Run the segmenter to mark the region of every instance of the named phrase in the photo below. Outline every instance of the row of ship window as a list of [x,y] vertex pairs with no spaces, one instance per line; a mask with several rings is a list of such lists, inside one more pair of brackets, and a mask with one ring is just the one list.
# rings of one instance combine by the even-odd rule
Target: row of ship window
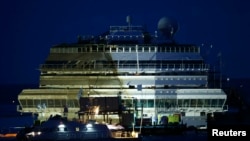
[[57,107],[62,107],[66,106],[71,107],[79,107],[79,103],[78,100],[72,99],[67,100],[65,99],[22,99],[21,101],[20,99],[21,106],[24,108],[35,108],[35,106],[38,110],[41,109],[41,110],[44,109],[54,107],[54,108]]
[[[155,106],[154,105],[159,108],[163,108],[180,107],[221,107],[224,105],[225,99],[154,99],[142,99],[123,99],[121,104],[125,107],[140,107],[143,105],[144,108],[152,108]],[[58,99],[38,99],[34,100],[28,99],[24,99],[26,100],[20,100],[21,102],[21,106],[24,108],[36,108],[39,110],[44,110],[47,108],[62,108],[66,105],[70,108],[76,108],[80,107],[78,101],[74,100]]]
[[197,77],[190,78],[192,77],[185,78],[187,77],[182,78],[176,77],[178,78],[165,78],[161,77],[163,78],[158,78],[155,80],[207,80],[207,77],[202,77],[196,78]]
[[[98,69],[105,68],[116,68],[118,69],[129,68],[131,69],[139,67],[140,68],[152,68],[167,69],[192,70],[196,69],[201,70],[205,70],[209,69],[209,65],[202,62],[196,62],[192,61],[183,63],[184,62],[178,61],[152,61],[139,61],[139,65],[138,66],[136,61],[109,61],[97,60],[93,60],[93,61],[78,63],[82,61],[72,61],[69,63],[62,61],[53,61],[47,62],[40,67],[43,68],[60,68],[71,69],[75,68],[86,69],[94,68]],[[77,65],[80,64],[82,65]]]
[[155,99],[139,100],[136,99],[132,100],[128,100],[128,99],[123,101],[123,105],[126,107],[132,107],[137,106],[135,107],[140,107],[143,105],[144,108],[153,108],[155,103],[156,108],[163,108],[180,107],[221,107],[224,105],[225,99],[176,99],[159,99],[153,100]]
[[95,47],[91,46],[93,47],[73,47],[51,48],[51,53],[74,53],[91,52],[175,52],[192,53],[199,52],[199,48],[195,47],[143,47],[139,46],[137,50],[135,46],[129,47],[111,47],[113,46],[107,47]]

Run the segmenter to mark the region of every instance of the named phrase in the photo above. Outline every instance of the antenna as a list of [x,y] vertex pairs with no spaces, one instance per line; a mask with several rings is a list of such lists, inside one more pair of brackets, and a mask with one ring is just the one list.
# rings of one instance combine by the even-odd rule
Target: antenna
[[220,63],[219,61],[220,69],[220,88],[222,88],[222,55],[221,51],[218,55],[219,58],[220,56]]
[[129,15],[126,17],[126,21],[128,24],[129,29],[130,31],[131,21],[131,17]]

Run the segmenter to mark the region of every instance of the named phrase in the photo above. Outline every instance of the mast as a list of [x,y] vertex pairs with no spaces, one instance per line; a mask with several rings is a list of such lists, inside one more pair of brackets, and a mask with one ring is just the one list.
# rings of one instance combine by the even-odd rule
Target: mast
[[139,74],[139,63],[138,50],[138,45],[136,45],[136,53],[137,65],[137,74]]

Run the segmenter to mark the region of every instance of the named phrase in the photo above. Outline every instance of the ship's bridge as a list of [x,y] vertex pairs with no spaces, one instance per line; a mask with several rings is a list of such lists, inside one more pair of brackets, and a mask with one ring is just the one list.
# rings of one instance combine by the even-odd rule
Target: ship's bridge
[[110,34],[105,36],[108,44],[119,43],[143,43],[144,41],[144,31],[145,31],[143,27],[141,26],[110,26]]

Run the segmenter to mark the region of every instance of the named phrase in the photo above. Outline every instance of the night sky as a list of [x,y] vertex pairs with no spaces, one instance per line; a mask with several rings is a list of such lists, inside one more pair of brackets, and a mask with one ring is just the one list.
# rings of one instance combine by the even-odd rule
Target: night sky
[[190,43],[200,45],[205,53],[204,57],[214,63],[218,63],[218,54],[221,54],[223,76],[230,78],[250,78],[249,48],[250,48],[250,0],[0,0],[0,47],[1,51],[0,70],[0,84],[39,84],[39,65],[43,63],[48,55],[51,46],[65,42],[70,43],[77,42],[77,35],[97,35],[107,31],[110,25],[127,25],[126,20],[126,16],[130,15],[132,19],[132,25],[145,25],[152,34],[157,30],[157,24],[160,18],[164,16],[174,17],[179,22],[179,29],[175,35],[176,42],[181,43]]

